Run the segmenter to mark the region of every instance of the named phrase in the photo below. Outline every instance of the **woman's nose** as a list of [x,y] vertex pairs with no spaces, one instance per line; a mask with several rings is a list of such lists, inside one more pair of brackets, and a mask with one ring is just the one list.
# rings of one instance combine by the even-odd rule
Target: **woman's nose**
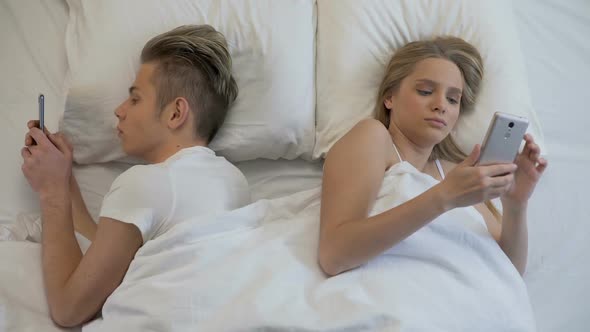
[[445,113],[446,111],[446,104],[445,106],[446,97],[443,95],[436,95],[435,98],[433,98],[432,110],[438,112]]

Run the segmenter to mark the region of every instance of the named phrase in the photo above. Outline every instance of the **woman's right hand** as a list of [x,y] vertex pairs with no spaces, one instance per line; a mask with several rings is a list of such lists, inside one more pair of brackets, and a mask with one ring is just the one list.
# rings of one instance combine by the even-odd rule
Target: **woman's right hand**
[[481,150],[480,145],[476,145],[468,157],[451,171],[446,175],[445,179],[438,184],[440,190],[443,198],[445,210],[449,210],[458,207],[462,207],[474,205],[484,201],[499,197],[509,190],[514,180],[514,173],[518,167],[514,164],[500,164],[481,166],[476,166],[477,161]]

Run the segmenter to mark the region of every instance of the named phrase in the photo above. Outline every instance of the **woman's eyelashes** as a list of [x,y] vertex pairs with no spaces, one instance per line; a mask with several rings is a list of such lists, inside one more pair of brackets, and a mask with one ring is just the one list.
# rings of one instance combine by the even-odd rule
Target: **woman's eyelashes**
[[[422,96],[428,96],[432,94],[434,92],[430,90],[418,89],[416,89],[417,93]],[[455,105],[459,103],[459,98],[453,97],[447,97],[447,100],[450,104]]]

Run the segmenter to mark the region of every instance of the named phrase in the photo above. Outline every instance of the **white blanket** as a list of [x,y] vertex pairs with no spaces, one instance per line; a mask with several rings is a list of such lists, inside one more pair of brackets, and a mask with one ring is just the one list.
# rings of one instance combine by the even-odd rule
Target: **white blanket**
[[[530,331],[535,329],[524,283],[516,270],[487,232],[482,219],[473,208],[453,210],[363,267],[329,279],[325,278],[317,263],[320,188],[276,200],[261,201],[241,209],[220,215],[196,218],[183,223],[163,236],[146,244],[137,254],[121,286],[107,301],[103,309],[103,318],[86,326],[83,331],[145,329],[184,331],[197,329],[207,331],[278,329],[300,330],[435,331]],[[388,171],[373,214],[392,207],[418,194],[437,182],[433,178],[418,172],[407,163],[403,163]]]
[[[82,331],[225,331],[248,330],[332,331],[533,331],[535,327],[525,285],[518,273],[487,232],[482,219],[473,208],[454,210],[442,216],[381,256],[359,268],[328,279],[322,273],[317,263],[320,188],[278,199],[259,201],[244,208],[219,215],[194,218],[178,225],[165,234],[145,244],[138,252],[121,285],[107,300],[103,308],[102,317],[84,326]],[[377,213],[411,198],[437,182],[433,178],[418,172],[409,163],[401,163],[387,173],[373,213]]]

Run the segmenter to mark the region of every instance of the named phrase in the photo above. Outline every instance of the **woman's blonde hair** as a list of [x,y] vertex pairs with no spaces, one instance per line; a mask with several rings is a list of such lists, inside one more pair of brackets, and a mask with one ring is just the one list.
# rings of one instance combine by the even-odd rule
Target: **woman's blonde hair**
[[[454,63],[460,71],[464,81],[464,85],[460,102],[460,114],[473,110],[479,91],[484,72],[483,62],[480,54],[476,48],[459,37],[437,37],[430,40],[417,41],[408,43],[397,51],[390,60],[378,92],[375,110],[376,118],[388,128],[390,124],[390,110],[385,107],[384,102],[399,90],[403,79],[412,73],[417,63],[425,59],[434,58],[446,59]],[[428,160],[443,159],[458,163],[464,160],[467,156],[457,145],[450,134],[439,143],[435,145]],[[489,200],[485,203],[497,219],[502,219],[499,213]]]

